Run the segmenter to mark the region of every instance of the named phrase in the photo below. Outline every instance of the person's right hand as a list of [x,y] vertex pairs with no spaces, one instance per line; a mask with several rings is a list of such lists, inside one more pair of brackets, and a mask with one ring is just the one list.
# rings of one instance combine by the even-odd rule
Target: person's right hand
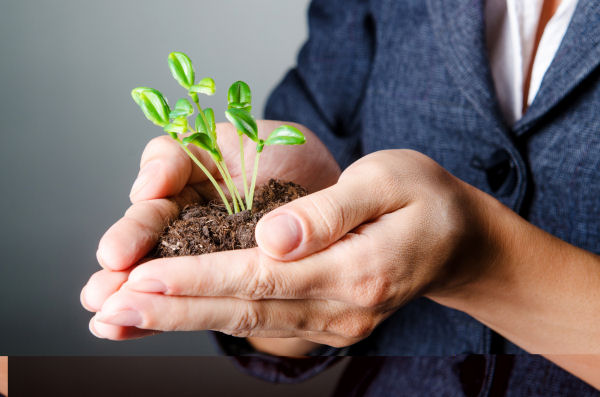
[[[98,312],[107,298],[117,291],[127,279],[130,271],[141,261],[154,246],[159,235],[168,223],[177,216],[183,205],[204,199],[218,199],[217,193],[202,172],[170,137],[165,135],[151,140],[143,152],[138,177],[134,183],[130,196],[133,205],[126,211],[125,215],[106,232],[100,241],[96,257],[103,269],[92,275],[81,294],[82,306],[93,312]],[[306,144],[294,147],[274,146],[266,147],[261,156],[257,181],[257,187],[272,178],[292,181],[305,187],[312,193],[334,184],[340,175],[339,167],[328,150],[314,134],[303,126],[295,125],[306,135]],[[240,169],[239,142],[237,133],[230,124],[219,123],[217,127],[220,147],[239,191],[243,193],[243,184]],[[97,336],[115,340],[142,337],[155,332],[131,327],[121,327],[99,322],[93,317],[90,322],[90,330]],[[218,173],[208,155],[194,147],[189,147],[216,178]],[[251,172],[255,151],[254,144],[245,138],[246,169]],[[262,137],[283,123],[275,121],[258,121],[258,127]]]

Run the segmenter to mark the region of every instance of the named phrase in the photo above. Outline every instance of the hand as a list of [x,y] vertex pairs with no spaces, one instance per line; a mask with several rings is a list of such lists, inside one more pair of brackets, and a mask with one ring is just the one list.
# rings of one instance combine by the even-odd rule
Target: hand
[[[148,144],[142,156],[139,175],[129,196],[133,204],[121,219],[112,226],[101,239],[97,254],[98,260],[104,269],[94,274],[80,293],[83,307],[93,312],[99,311],[107,298],[117,291],[126,280],[130,272],[155,245],[157,237],[171,219],[175,218],[184,205],[207,198],[219,198],[205,176],[170,137],[165,135],[154,139]],[[308,140],[304,145],[292,148],[276,146],[267,148],[262,153],[257,185],[266,182],[270,177],[297,182],[312,192],[322,189],[336,182],[340,172],[339,167],[327,149],[313,133],[298,125]],[[217,126],[219,143],[236,184],[241,192],[242,182],[239,163],[239,143],[237,134],[230,124],[220,122]],[[95,335],[115,339],[126,339],[145,336],[156,332],[143,330],[133,327],[112,326],[96,322],[95,316],[90,322],[90,329]],[[269,132],[282,123],[274,121],[258,121],[260,134]],[[204,153],[189,147],[199,159],[217,176],[213,163]],[[253,162],[255,150],[251,142],[245,148],[247,166]]]
[[[451,289],[468,282],[494,261],[494,247],[489,236],[484,214],[500,205],[488,196],[455,178],[431,159],[414,151],[394,150],[374,153],[359,160],[345,171],[334,186],[297,200],[274,211],[260,221],[256,233],[259,248],[186,257],[153,260],[140,265],[118,281],[127,282],[104,302],[95,324],[136,327],[149,333],[155,330],[189,330],[212,329],[238,336],[296,337],[333,346],[348,346],[368,336],[375,327],[399,307],[417,296]],[[107,335],[102,332],[108,338],[119,339],[121,335]]]

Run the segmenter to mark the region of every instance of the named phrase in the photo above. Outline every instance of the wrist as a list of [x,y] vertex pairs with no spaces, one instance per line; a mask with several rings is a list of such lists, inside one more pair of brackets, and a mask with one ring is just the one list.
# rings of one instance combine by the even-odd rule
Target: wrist
[[425,295],[438,303],[465,312],[529,352],[534,353],[598,353],[600,344],[600,321],[597,314],[600,309],[600,280],[597,275],[600,268],[600,257],[571,245],[534,226],[487,194],[489,199],[484,199],[487,203],[482,209],[486,239],[479,242],[486,247],[486,257],[480,257],[480,265],[468,281],[454,288],[444,289]]
[[535,233],[532,229],[536,229],[517,214],[493,197],[471,186],[468,186],[465,228],[466,241],[456,259],[446,271],[446,279],[439,282],[440,288],[433,289],[425,295],[440,304],[475,315],[480,310],[489,310],[488,305],[493,305],[496,300],[505,299],[507,294],[518,300],[518,295],[523,282],[523,274],[519,274],[519,263],[531,263],[532,247],[531,239]]

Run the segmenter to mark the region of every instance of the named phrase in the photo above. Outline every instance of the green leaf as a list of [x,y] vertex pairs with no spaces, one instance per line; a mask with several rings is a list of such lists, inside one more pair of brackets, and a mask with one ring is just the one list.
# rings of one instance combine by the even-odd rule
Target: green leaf
[[183,133],[187,132],[188,128],[188,122],[186,117],[177,117],[170,123],[164,127],[164,130],[170,134],[172,137],[172,133]]
[[195,133],[183,139],[183,143],[186,144],[192,143],[200,147],[205,150],[209,151],[213,149],[212,141],[208,135],[201,133]]
[[242,81],[235,81],[230,87],[228,91],[228,100],[229,108],[249,108],[246,110],[251,111],[251,91],[249,85]]
[[216,125],[215,120],[214,113],[212,108],[205,108],[204,110],[204,114],[209,125],[211,130],[213,131],[216,129]]
[[206,125],[205,120],[200,113],[196,116],[195,123],[195,130],[196,132],[208,135],[210,134],[209,126]]
[[147,119],[155,124],[163,127],[169,123],[169,117],[168,117],[170,110],[166,101],[162,94],[157,90],[147,87],[138,87],[132,90],[131,95],[134,100],[142,110]]
[[258,131],[257,127],[256,122],[249,112],[247,110],[241,109],[232,108],[227,110],[225,114],[228,120],[235,126],[238,131],[240,131],[249,137],[252,141],[258,142]]
[[190,116],[193,112],[194,111],[192,106],[188,100],[184,98],[180,98],[176,103],[174,108],[169,114],[169,118],[171,119],[179,117],[185,117]]
[[214,115],[212,108],[207,108],[205,109],[204,110],[204,114],[208,124],[211,138],[216,142],[216,125]]
[[246,103],[230,102],[228,105],[228,109],[232,109],[232,108],[245,110],[248,112],[250,112],[252,108],[253,107]]
[[217,150],[216,149],[214,144],[212,140],[208,135],[201,133],[195,133],[185,138],[181,141],[185,144],[193,144],[209,152],[215,158],[220,161],[221,159]]
[[201,81],[196,84],[189,87],[189,90],[190,94],[195,93],[201,93],[207,95],[214,95],[216,90],[215,85],[215,83],[213,79],[208,77],[201,80]]
[[274,130],[265,141],[265,145],[297,145],[304,144],[306,140],[304,136],[297,128],[287,125],[282,125]]
[[169,67],[173,76],[184,88],[189,90],[194,83],[194,72],[192,64],[190,58],[185,54],[181,52],[173,52],[169,54],[168,59]]

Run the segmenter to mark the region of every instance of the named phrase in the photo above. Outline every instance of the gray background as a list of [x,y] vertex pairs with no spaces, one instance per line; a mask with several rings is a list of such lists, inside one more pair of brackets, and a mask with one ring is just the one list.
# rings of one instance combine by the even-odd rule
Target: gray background
[[[89,276],[99,268],[95,259],[97,243],[102,234],[127,209],[129,188],[137,173],[140,155],[146,142],[162,132],[145,119],[130,97],[130,89],[145,84],[162,90],[172,103],[186,94],[170,76],[166,59],[170,51],[185,51],[195,63],[198,77],[211,76],[216,80],[218,93],[202,103],[223,110],[228,85],[239,78],[249,82],[254,92],[255,114],[260,115],[268,93],[294,63],[296,54],[307,35],[306,18],[307,0],[264,0],[164,1],[0,0],[0,176],[2,217],[0,237],[0,355],[202,355],[216,352],[205,333],[170,333],[135,341],[113,342],[97,339],[88,332],[89,314],[79,304],[79,293]],[[225,121],[222,112],[217,110],[217,119]]]

